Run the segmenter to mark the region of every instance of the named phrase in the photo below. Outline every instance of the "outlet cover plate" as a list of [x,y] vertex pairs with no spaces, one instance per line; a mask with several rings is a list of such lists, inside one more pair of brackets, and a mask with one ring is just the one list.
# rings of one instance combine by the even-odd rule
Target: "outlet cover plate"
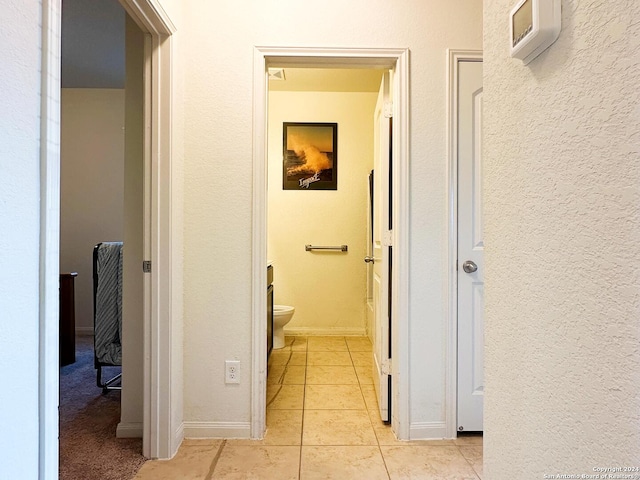
[[240,373],[240,361],[236,360],[225,360],[225,384],[240,384],[240,379],[239,375]]

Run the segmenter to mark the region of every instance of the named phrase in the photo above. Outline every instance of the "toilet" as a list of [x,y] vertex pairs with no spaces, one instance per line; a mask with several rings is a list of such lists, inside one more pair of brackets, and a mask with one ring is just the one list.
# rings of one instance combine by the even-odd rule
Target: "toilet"
[[274,305],[273,310],[273,349],[279,349],[284,347],[285,345],[284,326],[290,321],[295,311],[294,306],[278,305]]

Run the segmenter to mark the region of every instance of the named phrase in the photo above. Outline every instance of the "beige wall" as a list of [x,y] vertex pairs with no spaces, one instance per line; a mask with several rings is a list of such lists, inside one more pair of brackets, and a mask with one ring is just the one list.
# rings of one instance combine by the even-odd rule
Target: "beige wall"
[[[373,167],[373,112],[377,97],[375,93],[313,92],[271,92],[269,96],[268,147],[268,257],[274,264],[274,281],[275,303],[295,306],[296,312],[285,330],[298,334],[365,334],[366,266],[363,260],[367,250],[367,223],[368,175]],[[306,190],[282,190],[283,122],[311,122],[338,122],[338,189],[334,191]],[[324,245],[349,245],[348,253],[323,252],[317,253],[305,252],[305,244]]]
[[104,241],[123,241],[124,139],[124,89],[61,89],[61,169],[60,272],[78,272],[75,282],[76,330],[82,333],[93,333],[93,282],[92,251],[95,244]]
[[124,219],[123,296],[122,355],[123,367],[121,401],[121,418],[117,430],[117,437],[141,437],[143,417],[143,359],[144,344],[143,319],[143,274],[141,266],[143,259],[143,232],[144,216],[143,209],[144,173],[143,140],[144,136],[143,111],[143,68],[144,36],[133,20],[127,14],[126,27],[125,123],[126,127],[124,157]]
[[638,269],[640,262],[640,54],[640,4],[636,1],[603,2],[563,1],[562,30],[558,42],[527,66],[508,56],[509,35],[505,20],[512,0],[485,1],[484,127],[486,278],[485,376],[486,380],[484,474],[488,479],[543,478],[544,474],[594,474],[593,467],[640,466],[640,293]]
[[[253,48],[257,45],[281,46],[404,47],[410,48],[410,240],[409,350],[411,365],[410,417],[412,434],[418,436],[442,433],[445,422],[446,281],[446,204],[447,171],[446,156],[446,48],[482,49],[482,4],[474,0],[453,0],[444,2],[361,0],[342,2],[333,0],[315,5],[310,13],[308,5],[291,0],[268,1],[246,4],[188,0],[183,7],[177,57],[182,65],[178,75],[184,83],[184,96],[176,100],[183,106],[184,134],[184,420],[205,428],[224,428],[230,422],[239,429],[249,428],[251,391],[250,384],[252,312],[251,304],[253,91]],[[241,360],[241,385],[224,385],[224,360],[232,357]]]

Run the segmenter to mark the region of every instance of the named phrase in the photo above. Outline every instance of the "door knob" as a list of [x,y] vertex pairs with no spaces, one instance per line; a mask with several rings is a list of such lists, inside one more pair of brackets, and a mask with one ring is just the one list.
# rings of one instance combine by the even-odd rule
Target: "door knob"
[[367,263],[375,263],[374,257],[369,256],[365,256],[364,261]]
[[472,261],[468,260],[463,263],[463,270],[467,273],[471,273],[476,272],[478,268],[476,264]]

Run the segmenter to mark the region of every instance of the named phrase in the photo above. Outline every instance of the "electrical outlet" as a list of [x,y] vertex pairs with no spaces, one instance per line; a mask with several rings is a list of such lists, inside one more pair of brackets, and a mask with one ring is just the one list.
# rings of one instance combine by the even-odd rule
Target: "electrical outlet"
[[240,361],[234,360],[226,360],[225,363],[225,384],[240,384],[240,379],[239,375],[240,371]]

